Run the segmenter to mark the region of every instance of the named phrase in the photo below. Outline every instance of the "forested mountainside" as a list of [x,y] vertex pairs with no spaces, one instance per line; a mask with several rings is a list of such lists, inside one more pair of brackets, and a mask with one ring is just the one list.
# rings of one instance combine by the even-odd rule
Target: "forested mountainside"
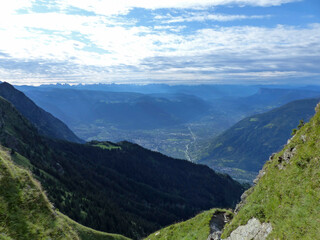
[[119,235],[103,233],[83,226],[73,221],[59,212],[48,200],[39,183],[32,176],[30,172],[20,166],[15,165],[18,163],[23,165],[22,156],[15,152],[0,146],[0,230],[1,234],[0,238],[4,240],[37,240],[44,239],[67,240],[129,240],[129,239]]
[[51,114],[45,111],[39,107],[23,93],[16,89],[11,85],[5,82],[0,84],[0,96],[1,96],[9,101],[14,105],[16,109],[22,113],[29,121],[35,125],[41,135],[44,135],[53,138],[66,140],[80,143],[85,142],[79,138],[61,121],[55,117]]
[[[242,120],[215,138],[209,143],[207,148],[201,153],[202,157],[199,162],[207,165],[217,170],[228,172],[232,176],[237,179],[245,179],[249,180],[255,177],[258,172],[272,153],[280,150],[290,137],[293,129],[298,125],[300,120],[308,121],[314,115],[314,108],[320,99],[304,99],[291,102],[283,106],[267,112],[251,116]],[[247,176],[243,171],[248,172]]]
[[243,191],[243,187],[228,176],[216,173],[206,166],[193,164],[187,161],[173,159],[156,152],[149,151],[137,145],[126,142],[115,144],[107,142],[93,142],[86,144],[80,144],[47,138],[39,135],[37,129],[8,102],[1,97],[0,102],[0,119],[1,125],[0,140],[1,144],[19,153],[25,158],[23,162],[35,175],[42,184],[53,204],[64,213],[84,225],[108,232],[119,233],[134,238],[138,238],[154,231],[159,228],[190,217],[200,211],[214,207],[231,207],[235,205]]

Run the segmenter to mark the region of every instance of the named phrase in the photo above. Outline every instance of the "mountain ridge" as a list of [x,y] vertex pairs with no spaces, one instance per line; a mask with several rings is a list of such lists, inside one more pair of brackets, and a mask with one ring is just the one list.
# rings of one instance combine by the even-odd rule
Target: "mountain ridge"
[[0,84],[0,96],[1,96],[11,102],[26,118],[36,126],[40,134],[53,138],[61,139],[75,142],[79,143],[83,143],[84,141],[77,137],[63,122],[44,110],[39,107],[22,92],[21,92],[8,83],[5,82]]
[[203,151],[203,156],[198,162],[206,164],[215,169],[232,169],[238,169],[254,173],[259,171],[265,162],[272,153],[280,150],[290,136],[291,132],[298,124],[300,120],[308,121],[313,116],[314,108],[320,99],[304,99],[291,102],[280,107],[264,113],[250,116],[240,121],[230,128],[212,140],[206,150]]

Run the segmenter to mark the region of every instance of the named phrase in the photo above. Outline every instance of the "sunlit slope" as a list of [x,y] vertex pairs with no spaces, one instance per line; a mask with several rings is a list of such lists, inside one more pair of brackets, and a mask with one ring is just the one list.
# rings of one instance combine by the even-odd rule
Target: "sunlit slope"
[[226,213],[232,215],[232,213],[227,210],[217,209],[212,209],[199,214],[193,218],[189,219],[189,220],[171,225],[163,229],[159,230],[145,238],[145,240],[202,240],[206,240],[210,233],[210,223],[215,213]]
[[[277,153],[272,159],[266,163],[263,169],[264,174],[255,187],[249,190],[248,197],[244,200],[244,205],[236,216],[226,228],[222,237],[227,237],[230,233],[240,225],[244,225],[253,217],[257,218],[262,222],[271,222],[273,230],[267,239],[319,239],[320,233],[320,207],[319,203],[320,199],[320,112],[318,111],[314,117],[306,125],[301,128],[281,152]],[[320,109],[318,104],[317,110]]]

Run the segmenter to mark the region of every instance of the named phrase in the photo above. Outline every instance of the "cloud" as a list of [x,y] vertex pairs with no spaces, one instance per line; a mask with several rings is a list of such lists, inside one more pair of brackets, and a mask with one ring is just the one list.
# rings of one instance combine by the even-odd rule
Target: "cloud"
[[[22,32],[24,25],[11,35],[1,33],[0,46],[1,56],[10,62],[1,61],[2,71],[2,79],[29,79],[33,77],[37,79],[47,79],[58,82],[63,79],[74,82],[87,82],[91,81],[112,82],[116,80],[121,82],[150,80],[170,82],[186,82],[196,79],[200,82],[215,82],[238,79],[250,81],[258,78],[262,80],[278,78],[301,77],[311,77],[320,75],[318,64],[320,60],[320,24],[312,24],[305,28],[280,25],[273,28],[241,26],[200,29],[183,36],[178,32],[168,32],[166,27],[159,27],[113,26],[107,27],[97,18],[92,18],[83,16],[72,19],[75,27],[60,24],[50,27],[50,33],[39,28],[35,20],[34,27]],[[85,50],[88,45],[92,45],[94,51]],[[77,39],[73,39],[74,31],[77,31]],[[89,18],[93,21],[84,21]]]
[[216,14],[210,14],[207,12],[194,12],[192,13],[184,14],[180,16],[174,17],[173,16],[169,14],[165,15],[159,15],[155,16],[155,19],[161,21],[161,23],[166,24],[185,22],[196,22],[213,21],[217,21],[222,22],[239,20],[252,19],[258,19],[269,18],[272,16],[270,15],[236,15]]
[[205,8],[210,7],[226,5],[247,6],[255,6],[264,7],[277,6],[288,3],[300,1],[301,0],[213,0],[170,0],[160,0],[162,1],[154,0],[120,0],[114,1],[92,0],[57,0],[57,2],[62,8],[67,9],[71,7],[82,9],[93,12],[97,14],[105,15],[120,14],[127,14],[131,9],[135,8],[152,9],[150,10],[161,9],[169,9],[167,8],[184,9]]
[[[233,81],[237,78],[242,80],[253,81],[258,78],[263,80],[279,78],[286,79],[293,76],[300,77],[313,77],[320,76],[319,66],[320,58],[320,24],[312,24],[304,27],[281,25],[272,27],[252,26],[209,27],[204,24],[203,28],[189,28],[190,22],[215,21],[230,21],[246,19],[260,19],[271,15],[227,15],[206,13],[207,10],[195,11],[187,9],[224,5],[275,6],[295,1],[290,0],[203,0],[125,1],[121,0],[115,1],[53,0],[49,8],[38,11],[33,8],[41,1],[20,0],[6,6],[7,15],[0,15],[0,79],[32,83],[41,82],[110,82],[118,81],[123,82],[133,81],[138,82],[150,81],[179,82],[191,82],[196,79],[202,83],[207,82]],[[171,8],[185,9],[184,14],[177,17],[169,15],[157,15],[155,19],[149,19],[153,24],[136,24],[140,19],[130,18],[120,14],[126,14],[132,9],[137,7],[147,9]],[[73,9],[81,9],[85,12],[71,13]],[[172,23],[183,22],[183,26]],[[154,12],[144,10],[148,15]]]

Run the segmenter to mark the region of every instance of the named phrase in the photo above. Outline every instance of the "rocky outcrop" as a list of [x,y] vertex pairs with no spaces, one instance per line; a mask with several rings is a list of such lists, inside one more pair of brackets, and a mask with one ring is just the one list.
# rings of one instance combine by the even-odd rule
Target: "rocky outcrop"
[[277,165],[280,170],[284,169],[286,165],[290,163],[291,158],[295,155],[296,151],[296,148],[289,148],[287,149],[286,149],[282,156],[281,155],[278,159],[278,165]]
[[226,223],[228,223],[232,218],[232,214],[231,214],[227,212],[221,212],[217,211],[213,216],[210,222],[210,234],[207,239],[208,240],[220,240],[220,237],[222,233],[222,230]]
[[[259,220],[255,218],[251,218],[246,225],[240,226],[231,233],[229,237],[224,240],[265,240],[272,230],[272,225],[269,223],[263,223],[261,224]],[[217,239],[218,240],[221,238]]]

